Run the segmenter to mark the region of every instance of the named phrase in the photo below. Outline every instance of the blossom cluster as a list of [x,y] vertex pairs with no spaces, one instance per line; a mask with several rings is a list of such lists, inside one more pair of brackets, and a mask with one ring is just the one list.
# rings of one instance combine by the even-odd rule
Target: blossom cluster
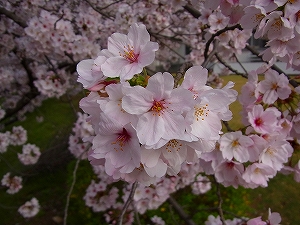
[[77,158],[86,159],[87,157],[87,153],[90,149],[91,146],[90,141],[94,134],[94,131],[91,124],[86,121],[88,115],[79,112],[77,113],[78,117],[78,118],[74,125],[72,129],[73,133],[69,137],[69,144],[68,148],[71,153]]
[[[286,173],[293,172],[296,181],[300,182],[300,161],[294,166],[289,159],[294,151],[293,147],[299,145],[300,135],[299,95],[300,89],[289,86],[287,77],[271,69],[263,68],[251,72],[239,99],[243,107],[242,121],[247,128],[223,134],[221,122],[231,120],[229,105],[237,98],[231,82],[223,88],[214,89],[208,86],[207,70],[200,66],[193,66],[184,74],[181,80],[174,79],[173,75],[167,72],[154,74],[150,78],[145,67],[153,69],[156,63],[165,69],[183,60],[185,56],[196,65],[215,62],[220,59],[231,60],[248,45],[247,41],[254,31],[254,38],[268,38],[266,49],[263,53],[263,59],[269,62],[269,68],[277,59],[287,63],[288,67],[299,70],[300,39],[299,12],[299,1],[278,0],[274,1],[263,0],[169,1],[123,1],[103,0],[99,9],[95,1],[7,1],[1,5],[0,36],[0,65],[1,97],[0,120],[6,116],[6,110],[15,108],[25,99],[30,98],[27,105],[17,112],[17,119],[24,120],[26,112],[31,111],[45,98],[62,96],[72,85],[75,65],[81,60],[77,67],[78,81],[91,93],[79,103],[81,107],[89,116],[85,123],[86,115],[82,115],[76,124],[69,142],[71,151],[76,157],[89,158],[100,178],[106,177],[110,182],[121,179],[132,183],[136,181],[147,186],[148,194],[146,198],[136,197],[140,213],[147,209],[158,207],[165,199],[157,193],[171,193],[181,187],[192,184],[194,194],[200,194],[210,189],[208,179],[199,175],[199,171],[214,175],[217,181],[226,186],[265,187],[269,179],[275,176],[278,171]],[[26,131],[16,127],[12,132],[0,133],[0,153],[6,152],[9,145],[24,145],[27,140]],[[19,154],[22,161],[32,163],[38,160],[38,150],[33,158],[26,158],[32,154]],[[188,52],[178,53],[177,49],[183,44],[189,47]],[[115,214],[111,210],[106,217],[108,222],[114,221]],[[88,194],[86,199],[93,203],[92,198],[99,196]],[[98,189],[98,183],[94,181],[92,190]],[[129,213],[127,222],[132,221],[133,213]],[[120,210],[120,204],[114,204],[115,211]],[[264,74],[264,80],[258,81],[259,74]],[[144,25],[139,22],[144,23],[151,32],[151,38]],[[153,223],[164,223],[155,217]],[[198,169],[191,173],[190,165]],[[189,10],[190,6],[195,10],[192,14]],[[128,35],[122,34],[129,29]],[[171,185],[174,181],[176,188]]]
[[3,132],[5,133],[0,133],[0,153],[2,153],[6,152],[9,145],[13,145],[16,146],[25,144],[27,140],[27,131],[21,126],[14,126],[11,132],[9,131]]
[[[273,70],[262,67],[254,71],[250,72],[248,80],[242,88],[242,92],[238,99],[243,107],[243,123],[247,127],[246,131],[247,137],[252,139],[253,143],[243,144],[241,140],[239,147],[244,146],[242,151],[244,155],[250,157],[245,161],[255,162],[256,167],[251,169],[253,171],[258,168],[265,170],[265,180],[275,175],[277,171],[285,170],[289,167],[285,165],[288,161],[294,150],[291,143],[299,144],[300,135],[298,118],[300,118],[300,100],[299,96],[300,88],[293,88],[284,74],[280,74]],[[258,74],[264,74],[264,79],[258,81]],[[244,150],[250,147],[251,151]],[[295,165],[295,173],[298,170]],[[251,147],[255,144],[255,148]],[[266,182],[263,186],[267,186]],[[247,179],[251,179],[249,176]]]
[[266,36],[268,40],[267,44],[268,48],[264,51],[263,55],[264,59],[272,64],[278,59],[286,63],[293,68],[298,69],[300,64],[299,57],[300,48],[299,47],[299,37],[300,33],[299,24],[299,15],[300,1],[287,1],[274,1],[270,2],[264,1],[259,2],[257,1],[249,1],[248,5],[244,9],[244,14],[241,19],[240,22],[244,29],[255,29],[254,37],[259,38]]
[[[271,212],[271,209],[269,209],[268,215],[268,219],[265,221],[263,221],[261,217],[262,216],[251,219],[243,218],[237,218],[231,219],[233,220],[228,219],[225,221],[226,225],[238,225],[242,224],[251,225],[280,225],[281,219],[281,217],[279,213],[275,212]],[[216,216],[210,215],[205,223],[205,225],[221,225],[222,223],[220,216],[214,217]]]
[[114,33],[108,40],[108,48],[101,51],[101,55],[94,60],[82,60],[77,67],[79,75],[78,80],[83,86],[91,91],[89,95],[81,100],[80,107],[90,115],[88,119],[95,131],[95,136],[92,141],[93,145],[89,157],[92,164],[104,163],[106,173],[116,179],[121,179],[131,182],[138,181],[147,185],[151,184],[158,178],[168,175],[177,175],[181,169],[182,164],[196,162],[200,153],[212,151],[222,128],[221,120],[229,121],[232,116],[229,106],[236,98],[237,92],[231,89],[234,83],[230,83],[222,89],[214,89],[206,85],[208,71],[200,66],[194,66],[187,70],[181,83],[178,87],[174,87],[174,78],[169,72],[159,72],[145,79],[144,85],[130,85],[135,75],[140,79],[143,68],[153,62],[155,52],[158,48],[157,43],[150,42],[150,37],[143,24],[133,24],[129,30],[128,35]]
[[[210,190],[211,184],[208,178],[199,174],[202,171],[199,163],[194,164],[184,164],[180,172],[177,176],[167,176],[163,178],[157,179],[156,183],[146,187],[142,184],[137,185],[137,187],[134,193],[132,201],[133,201],[134,208],[138,213],[143,214],[148,210],[152,210],[157,209],[169,198],[171,194],[182,188],[192,185],[192,190],[195,195],[203,194]],[[95,212],[104,212],[105,218],[109,221],[113,220],[113,216],[117,219],[124,203],[127,199],[131,191],[131,184],[120,185],[122,184],[105,173],[105,169],[103,165],[93,165],[94,172],[97,176],[97,180],[92,180],[90,184],[86,190],[86,194],[83,198],[87,206],[91,208]],[[128,219],[132,217],[133,209],[131,206],[127,209],[126,214]],[[130,219],[127,224],[133,224],[129,223]]]

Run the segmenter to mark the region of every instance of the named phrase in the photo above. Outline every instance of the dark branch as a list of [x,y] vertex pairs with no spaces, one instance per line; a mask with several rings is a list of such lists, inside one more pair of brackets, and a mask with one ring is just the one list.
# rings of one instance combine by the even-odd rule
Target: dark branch
[[192,219],[184,212],[182,208],[176,200],[171,196],[170,196],[167,201],[171,204],[174,209],[178,214],[180,217],[181,218],[185,221],[185,224],[190,225],[196,225]]
[[187,11],[195,18],[199,18],[201,15],[201,13],[191,5],[189,4],[186,5],[182,7]]
[[[296,81],[290,78],[290,76],[289,76],[277,66],[276,65],[272,65],[271,68],[281,74],[281,73],[285,75],[289,80],[289,83],[294,87],[298,87],[299,85],[300,84]],[[267,61],[263,60],[263,59],[259,52],[255,50],[255,49],[248,45],[246,47],[251,53],[255,55],[260,59],[261,59],[262,62],[268,63]]]
[[240,29],[242,29],[240,25],[238,24],[235,25],[230,27],[225,27],[225,28],[220,30],[213,34],[212,34],[211,38],[207,41],[204,53],[204,57],[207,58],[208,56],[209,47],[211,43],[215,38],[216,37],[229,30],[233,30],[237,28]]
[[2,7],[0,7],[0,14],[4,15],[12,20],[18,24],[22,27],[24,28],[28,26],[27,25],[25,21],[24,21],[15,14],[14,13],[9,11]]
[[132,185],[131,191],[127,200],[124,205],[120,216],[117,223],[118,225],[122,225],[123,223],[123,218],[127,209],[132,201],[133,199],[134,194],[138,184],[138,182],[134,182]]
[[234,73],[238,75],[242,75],[240,76],[247,78],[247,75],[244,74],[239,72],[240,71],[238,71],[234,69],[228,64],[216,53],[215,55],[218,60],[226,67]]

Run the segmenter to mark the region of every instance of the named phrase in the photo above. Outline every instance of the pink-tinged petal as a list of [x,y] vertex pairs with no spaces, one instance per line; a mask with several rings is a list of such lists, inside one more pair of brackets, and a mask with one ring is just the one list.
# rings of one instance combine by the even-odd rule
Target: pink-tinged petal
[[119,33],[113,33],[108,39],[108,51],[112,53],[115,56],[120,56],[118,55],[123,54],[124,48],[124,47],[127,48],[130,43],[129,43],[127,35],[126,35]]
[[103,74],[108,77],[120,77],[125,66],[129,64],[129,62],[125,59],[122,57],[117,56],[115,57],[111,57],[106,60],[105,63],[102,64],[101,67]]
[[99,56],[94,60],[94,64],[95,64],[99,67],[106,61],[108,57],[104,56],[105,55],[101,55]]
[[147,167],[153,168],[156,164],[157,165],[159,158],[161,154],[161,152],[160,150],[156,150],[141,148],[141,162]]
[[[218,137],[219,136],[219,132],[222,128],[222,126],[219,117],[215,113],[211,112],[210,112],[207,117],[201,118],[197,118],[199,117],[195,116],[193,124],[191,124],[191,129],[192,127],[191,133],[197,137],[206,140],[213,140],[213,139]],[[190,112],[197,115],[197,108],[196,111]]]
[[208,72],[206,68],[204,68],[201,66],[193,66],[187,70],[185,74],[184,79],[181,86],[186,89],[190,89],[191,88],[194,90],[198,90],[202,89],[205,85],[207,81]]
[[185,144],[185,143],[182,142],[177,140],[172,139],[174,140],[170,140],[166,145],[162,147],[162,151],[164,158],[168,161],[168,165],[172,167],[175,167],[176,165],[180,165],[186,160],[187,152],[187,148]]
[[269,208],[269,214],[268,219],[271,225],[279,225],[281,221],[281,217],[279,213],[275,212],[271,213],[271,211]]
[[180,139],[183,135],[185,129],[186,123],[184,119],[180,114],[174,113],[165,112],[160,116],[163,118],[165,130],[162,137],[163,138],[167,140],[176,139]]
[[139,139],[141,144],[146,145],[153,145],[157,143],[161,137],[165,134],[166,130],[165,129],[164,120],[161,116],[153,115],[151,111],[147,113],[143,114],[140,118],[137,125],[137,135]]
[[145,88],[148,90],[152,92],[154,97],[154,100],[161,101],[159,100],[163,100],[168,97],[169,97],[169,95],[173,89],[174,85],[174,80],[173,76],[169,73],[166,72],[162,74],[160,71],[149,78],[147,87]]
[[193,93],[187,90],[180,88],[176,88],[175,90],[174,88],[171,94],[170,99],[168,99],[166,103],[170,103],[168,105],[169,109],[175,111],[173,112],[178,112],[182,113],[188,111],[192,109],[195,102],[193,98]]
[[129,80],[136,74],[138,74],[142,72],[143,68],[143,66],[136,62],[132,62],[134,63],[129,63],[126,65],[124,67],[121,72],[121,74],[120,78],[121,82],[123,82],[127,80]]
[[[108,152],[111,150],[111,146],[108,146],[111,143],[115,141],[115,137],[114,136],[110,136],[103,138],[103,136],[101,135],[97,135],[93,140],[93,147],[94,155],[98,155],[98,157],[94,156],[96,158],[100,158],[100,156],[104,158],[103,156]],[[106,147],[103,148],[103,146],[107,146]]]
[[[129,149],[119,150],[121,149],[111,149],[106,155],[106,159],[110,159],[112,164],[117,168],[126,165],[131,160],[131,156],[127,150]],[[108,143],[108,145],[110,144],[112,143]]]
[[153,95],[151,92],[144,88],[140,86],[135,86],[133,87],[124,89],[124,93],[125,95],[122,99],[122,108],[127,112],[131,114],[136,114],[138,115],[147,112],[151,109],[153,102]]
[[159,158],[157,165],[154,165],[156,166],[150,168],[146,167],[144,167],[145,170],[147,174],[151,177],[163,177],[166,173],[167,169],[167,165],[160,159]]
[[119,170],[120,172],[121,173],[131,173],[136,167],[135,168],[134,164],[129,163],[125,165]]
[[158,43],[154,42],[148,42],[141,50],[139,53],[139,56],[138,61],[141,65],[145,66],[149,65],[154,61],[155,57],[155,50],[156,52],[159,48],[159,47]]
[[129,29],[128,36],[128,37],[132,42],[133,43],[135,48],[145,44],[150,41],[150,36],[147,30],[146,31],[146,27],[144,24],[140,24],[134,23],[136,24],[131,25]]
[[77,71],[80,76],[79,78],[81,77],[89,79],[93,78],[91,76],[91,71],[92,67],[94,64],[94,60],[92,59],[88,59],[80,61],[77,65]]
[[274,90],[268,90],[270,91],[266,91],[263,96],[263,102],[267,104],[272,104],[278,99],[278,95],[276,91]]

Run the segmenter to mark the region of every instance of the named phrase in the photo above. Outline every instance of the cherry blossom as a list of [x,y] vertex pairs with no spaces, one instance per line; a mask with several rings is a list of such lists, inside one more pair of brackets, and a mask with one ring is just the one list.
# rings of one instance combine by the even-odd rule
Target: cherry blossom
[[164,73],[157,73],[149,78],[147,87],[135,86],[125,91],[125,95],[122,100],[122,106],[125,111],[131,114],[139,115],[139,117],[136,129],[137,135],[141,144],[148,145],[150,146],[156,144],[162,138],[169,140],[178,138],[179,140],[184,132],[184,127],[186,127],[186,122],[182,114],[191,108],[193,99],[192,97],[192,93],[186,90],[177,88],[178,89],[173,89],[174,83],[174,79],[171,74],[166,72]]
[[21,126],[14,126],[12,129],[10,136],[10,141],[11,145],[20,145],[24,144],[27,140],[27,131]]
[[242,176],[245,181],[247,182],[247,186],[251,188],[255,188],[259,186],[265,187],[269,186],[268,185],[267,181],[271,178],[273,178],[276,174],[276,170],[269,166],[261,163],[253,163],[253,164],[246,167],[245,171]]
[[272,70],[268,70],[265,74],[265,79],[262,81],[258,83],[257,90],[261,92],[263,95],[263,102],[268,104],[272,104],[279,98],[283,100],[288,98],[291,92],[291,88],[289,86],[289,82],[287,78],[284,74],[278,74],[276,71]]
[[[299,182],[299,161],[295,166],[290,158],[300,141],[299,88],[290,86],[288,76],[269,68],[278,61],[284,62],[289,69],[299,70],[300,61],[299,36],[300,32],[299,13],[299,1],[275,0],[252,0],[190,1],[191,5],[183,1],[147,1],[118,1],[104,0],[100,8],[93,2],[86,1],[76,2],[34,1],[5,2],[0,23],[1,54],[0,87],[1,97],[0,120],[10,117],[10,113],[22,105],[14,117],[20,121],[26,119],[26,112],[32,112],[44,99],[78,93],[83,87],[88,94],[80,102],[80,108],[87,114],[79,114],[69,139],[69,149],[76,158],[90,160],[98,181],[93,180],[87,190],[84,199],[87,205],[95,212],[103,212],[107,223],[115,223],[130,192],[131,184],[125,185],[123,189],[113,183],[121,180],[130,183],[139,182],[132,203],[127,210],[125,224],[134,223],[133,211],[143,214],[150,209],[156,209],[165,202],[170,195],[183,187],[190,186],[195,194],[203,193],[211,187],[205,175],[212,175],[224,186],[243,186],[247,188],[266,187],[269,180],[276,175],[277,171],[294,172],[295,180]],[[228,106],[237,99],[233,81],[223,87],[218,74],[214,74],[207,78],[209,67],[213,68],[217,63],[230,62],[252,43],[247,41],[253,32],[255,38],[264,38],[267,42],[265,51],[261,52],[262,59],[269,64],[248,73],[248,79],[239,98],[242,105],[242,120],[245,127],[229,132],[222,128],[222,121],[229,121],[233,116]],[[15,126],[11,132],[6,131],[6,122],[1,123],[0,152],[5,153],[10,145],[23,145],[23,153],[17,155],[24,164],[36,163],[40,154],[35,145],[26,144],[27,134],[24,128]],[[168,68],[190,61],[193,65],[184,73],[156,73],[158,68]],[[39,211],[38,201],[34,198],[32,203],[27,202],[19,212],[25,217],[34,216]],[[246,224],[279,224],[281,220],[279,214],[270,212],[266,222],[259,217],[249,220]],[[22,186],[19,178],[9,178],[10,174],[2,179],[5,186],[13,192]],[[222,218],[210,216],[205,224],[222,224]],[[226,224],[241,224],[247,220],[226,220]],[[152,223],[163,224],[160,218],[154,217]],[[258,82],[258,74],[264,79]],[[23,106],[24,99],[29,103]],[[189,54],[184,50],[187,45]],[[15,186],[14,191],[9,188]]]
[[279,128],[278,127],[277,122],[278,124],[278,119],[277,119],[280,115],[280,113],[276,108],[272,107],[268,108],[264,110],[262,105],[256,105],[252,107],[252,111],[248,113],[249,122],[250,122],[255,131],[262,134],[275,132],[274,131]]
[[155,225],[165,225],[165,222],[162,218],[155,215],[155,216],[152,217],[151,220]]
[[117,33],[112,34],[108,39],[108,50],[113,56],[109,57],[101,66],[104,75],[108,77],[120,77],[121,81],[129,80],[136,74],[141,73],[144,67],[150,65],[154,61],[155,53],[158,49],[158,44],[150,41],[150,36],[146,29],[145,25],[141,24],[133,24],[129,30],[128,35]]
[[38,160],[41,154],[39,147],[33,144],[24,144],[22,148],[22,154],[18,153],[18,157],[21,162],[25,165],[28,165],[35,164]]
[[241,131],[236,131],[238,132],[227,133],[223,135],[220,139],[219,144],[220,142],[220,149],[222,152],[224,159],[232,160],[234,158],[238,161],[243,163],[248,161],[250,157],[249,154],[248,147],[254,144],[251,138],[243,135]]
[[2,153],[6,152],[8,147],[10,144],[10,132],[6,132],[4,133],[0,133],[0,153]]
[[[89,155],[90,160],[95,161],[99,159],[105,158],[106,160],[110,160],[110,164],[105,164],[105,168],[107,173],[111,174],[111,169],[117,169],[124,173],[131,173],[134,169],[140,165],[140,147],[138,139],[136,135],[135,130],[129,123],[124,126],[116,121],[107,117],[103,114],[101,114],[101,121],[99,126],[100,130],[93,140],[93,144],[92,151]],[[110,169],[109,165],[114,166]]]
[[32,198],[30,201],[24,202],[26,203],[19,207],[18,211],[23,217],[28,218],[33,217],[39,212],[40,208],[40,206],[38,200],[36,198]]
[[23,187],[22,184],[22,177],[17,176],[11,177],[11,176],[10,172],[9,172],[5,174],[2,179],[1,182],[2,185],[8,187],[7,191],[6,192],[10,194],[14,194],[18,192]]

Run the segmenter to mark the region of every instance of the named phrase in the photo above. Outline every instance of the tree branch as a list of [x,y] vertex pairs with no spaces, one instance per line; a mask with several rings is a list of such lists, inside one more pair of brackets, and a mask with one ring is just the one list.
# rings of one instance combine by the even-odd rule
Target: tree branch
[[167,201],[169,202],[178,214],[185,222],[188,225],[196,225],[194,221],[190,218],[190,216],[185,213],[182,208],[176,200],[171,196],[170,196]]
[[220,185],[216,180],[214,177],[217,189],[217,194],[219,202],[218,205],[218,212],[223,225],[227,225],[226,224],[222,208],[222,205],[223,201],[221,195],[220,189]]
[[247,75],[244,74],[239,72],[240,71],[238,71],[234,69],[222,59],[219,55],[219,54],[216,53],[215,55],[218,60],[226,67],[234,73],[238,75],[242,75],[240,76],[247,78]]
[[189,4],[186,5],[182,7],[187,11],[195,18],[199,18],[201,15],[201,13],[191,5]]
[[28,26],[27,25],[25,21],[24,21],[20,18],[14,13],[9,11],[2,7],[0,7],[0,14],[4,15],[12,20],[16,23],[20,25],[20,26],[24,28]]
[[73,180],[67,196],[66,207],[65,205],[64,216],[64,225],[67,225],[68,210],[70,201],[70,198],[76,182],[76,175],[81,157],[79,157],[76,162],[75,167],[73,171]]
[[214,39],[216,37],[229,30],[233,30],[237,28],[240,29],[242,29],[240,25],[238,24],[235,25],[230,27],[225,27],[225,28],[218,31],[216,33],[212,34],[211,38],[207,41],[204,53],[204,57],[207,58],[208,56],[209,47],[211,43]]
[[133,199],[134,194],[138,184],[138,182],[134,182],[132,185],[131,191],[129,196],[123,207],[122,211],[117,223],[118,225],[122,225],[123,223],[123,218],[126,211],[130,204]]
[[[274,70],[281,74],[281,73],[285,75],[289,80],[289,83],[294,87],[298,87],[299,85],[299,83],[295,80],[291,79],[290,76],[289,76],[277,66],[273,64],[273,65],[270,67]],[[261,59],[262,62],[268,63],[267,61],[263,60],[263,59],[259,52],[254,49],[254,48],[249,45],[246,46],[246,47],[251,53],[255,55],[260,59]]]

